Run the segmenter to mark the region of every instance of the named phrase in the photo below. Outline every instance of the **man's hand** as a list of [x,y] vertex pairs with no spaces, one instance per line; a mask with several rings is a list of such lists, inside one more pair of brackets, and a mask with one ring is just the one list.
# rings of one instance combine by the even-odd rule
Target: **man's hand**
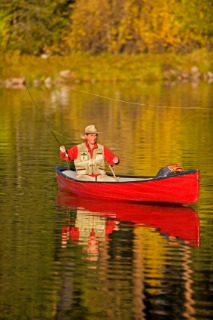
[[66,153],[66,148],[64,146],[60,146],[60,150],[62,153]]
[[119,159],[116,157],[113,158],[113,163],[116,164],[119,162]]

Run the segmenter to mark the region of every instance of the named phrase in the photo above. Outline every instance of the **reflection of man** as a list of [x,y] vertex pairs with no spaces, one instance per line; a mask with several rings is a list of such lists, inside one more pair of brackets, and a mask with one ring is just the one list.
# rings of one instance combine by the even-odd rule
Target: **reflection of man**
[[87,252],[89,260],[96,261],[98,260],[99,247],[99,243],[98,238],[94,230],[94,228],[93,227],[88,238],[87,247]]
[[67,246],[67,244],[68,240],[72,240],[73,242],[78,244],[79,235],[79,231],[78,228],[71,226],[66,226],[62,228],[62,239],[61,244],[62,248],[66,248]]
[[68,161],[74,160],[74,162],[77,174],[76,179],[81,180],[85,180],[110,181],[114,182],[115,180],[114,178],[106,175],[105,166],[105,161],[112,165],[119,164],[119,158],[112,153],[109,149],[102,145],[97,143],[97,137],[100,132],[98,132],[94,125],[90,125],[85,128],[84,132],[80,137],[85,140],[85,142],[73,147],[68,150],[63,146],[60,146],[60,155],[61,159]]
[[75,222],[75,226],[69,226],[63,227],[62,232],[62,246],[63,248],[67,247],[68,240],[83,246],[83,251],[88,255],[88,259],[93,261],[98,260],[99,249],[99,245],[102,241],[109,240],[108,236],[115,230],[118,230],[118,222],[113,220],[106,220],[106,218],[91,214],[91,212],[84,209],[78,209],[76,218]]

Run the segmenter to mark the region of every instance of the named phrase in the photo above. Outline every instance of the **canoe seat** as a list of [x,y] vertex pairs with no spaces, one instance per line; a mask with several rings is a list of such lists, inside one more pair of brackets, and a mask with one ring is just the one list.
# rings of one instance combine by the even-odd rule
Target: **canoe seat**
[[124,178],[126,177],[120,177],[119,181],[121,182],[125,182],[140,181],[144,181],[151,180],[154,178],[152,177],[148,178],[142,177],[137,177],[133,178],[129,177]]
[[119,181],[122,182],[126,182],[129,181],[127,182],[133,181],[137,181],[142,179],[134,178],[127,178],[129,177],[126,178],[120,177]]
[[71,178],[75,179],[76,177],[76,172],[71,170],[66,170],[62,171],[63,174]]

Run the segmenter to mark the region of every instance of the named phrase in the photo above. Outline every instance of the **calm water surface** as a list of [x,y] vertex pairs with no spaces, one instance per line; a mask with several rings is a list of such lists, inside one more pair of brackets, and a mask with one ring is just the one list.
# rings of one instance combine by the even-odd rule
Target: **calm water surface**
[[[212,295],[213,289],[213,259],[212,255],[213,233],[213,88],[211,84],[163,86],[138,84],[106,85],[95,85],[42,89],[30,89],[37,106],[36,108],[26,90],[8,90],[0,88],[0,199],[1,203],[0,226],[0,319],[85,319],[89,320],[104,319],[134,320],[143,319],[213,319]],[[99,137],[99,142],[106,145],[121,157],[121,163],[115,170],[117,174],[155,175],[161,167],[171,163],[179,163],[186,169],[201,169],[201,188],[199,201],[191,207],[181,207],[115,203],[81,199],[58,192],[53,166],[65,164],[59,159],[58,144],[65,144],[67,148],[81,142],[79,135],[87,124],[95,124],[102,133]],[[53,136],[50,130],[54,131],[58,141]]]

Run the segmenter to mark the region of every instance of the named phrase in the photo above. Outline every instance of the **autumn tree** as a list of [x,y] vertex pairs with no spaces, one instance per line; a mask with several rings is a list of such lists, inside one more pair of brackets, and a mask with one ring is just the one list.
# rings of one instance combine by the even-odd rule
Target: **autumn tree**
[[205,47],[208,49],[212,49],[213,47],[213,4],[212,0],[181,0],[181,4],[178,9],[176,13],[176,20],[179,24],[179,31],[178,35],[181,41],[179,48],[179,51],[184,52],[190,51],[196,48]]
[[196,48],[206,47],[211,50],[213,42],[213,4],[212,0],[96,0],[0,0],[0,47],[1,51],[12,50],[17,50],[22,53],[39,54],[46,52],[59,54],[80,51],[94,53],[108,52],[116,54],[124,52],[132,53],[153,52],[188,52]]
[[70,30],[66,38],[66,42],[71,50],[89,51],[95,53],[105,51],[116,53],[125,52],[148,52],[183,51],[185,47],[189,51],[196,47],[206,46],[212,42],[213,27],[212,20],[213,5],[211,0],[119,0],[78,0],[73,6],[70,18]]

